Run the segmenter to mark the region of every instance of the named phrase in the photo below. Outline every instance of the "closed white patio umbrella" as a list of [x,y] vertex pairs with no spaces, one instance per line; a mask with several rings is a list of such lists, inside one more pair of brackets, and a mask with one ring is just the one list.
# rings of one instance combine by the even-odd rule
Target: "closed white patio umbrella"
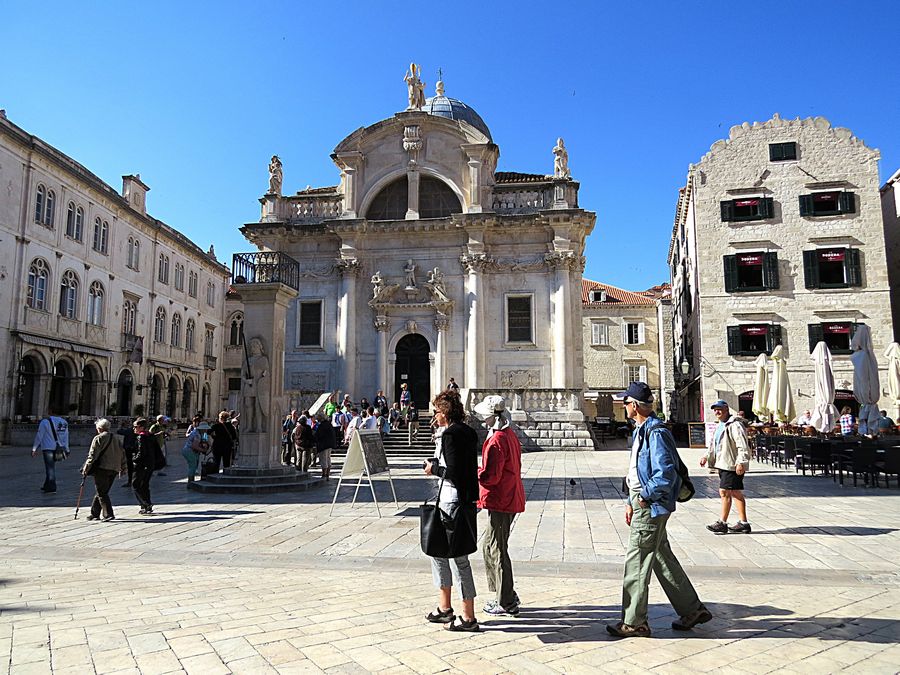
[[777,345],[771,354],[772,372],[770,379],[770,387],[767,406],[775,421],[781,423],[788,423],[796,417],[796,413],[788,374],[786,361],[783,355],[783,345]]
[[892,342],[888,347],[884,355],[888,360],[888,371],[887,375],[888,381],[888,391],[891,401],[891,405],[895,408],[894,413],[900,405],[900,345],[896,342]]
[[825,342],[819,341],[810,358],[815,362],[815,398],[816,404],[812,414],[811,425],[820,432],[831,432],[838,417],[838,411],[833,403],[835,395],[834,375],[832,365],[832,356]]
[[852,351],[850,358],[854,368],[853,389],[854,396],[861,405],[858,430],[859,434],[877,433],[877,424],[880,414],[877,406],[881,393],[877,362],[875,355],[869,327],[864,324],[858,326],[850,345]]
[[768,407],[769,381],[767,368],[768,362],[768,358],[766,354],[762,353],[757,358],[754,363],[756,371],[752,403],[752,412],[761,420],[767,419],[770,413]]

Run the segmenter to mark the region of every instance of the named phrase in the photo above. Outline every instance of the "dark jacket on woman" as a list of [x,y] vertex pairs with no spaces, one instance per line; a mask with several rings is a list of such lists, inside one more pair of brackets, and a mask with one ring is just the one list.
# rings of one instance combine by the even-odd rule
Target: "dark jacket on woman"
[[315,438],[316,451],[321,452],[325,450],[335,448],[337,444],[336,438],[335,429],[329,422],[323,421],[316,426],[314,434]]
[[432,470],[435,475],[443,477],[452,482],[456,489],[461,503],[475,502],[479,498],[478,471],[477,461],[478,449],[478,436],[474,429],[463,423],[455,422],[447,427],[441,436],[441,450],[445,467],[440,466],[437,461],[433,463]]
[[139,470],[153,472],[155,465],[155,460],[156,454],[159,450],[159,445],[156,437],[146,432],[137,435],[135,449],[132,454],[134,470]]
[[220,422],[216,422],[211,426],[210,431],[213,440],[212,447],[213,451],[221,453],[228,452],[232,452],[234,443],[233,429],[229,429],[230,425]]

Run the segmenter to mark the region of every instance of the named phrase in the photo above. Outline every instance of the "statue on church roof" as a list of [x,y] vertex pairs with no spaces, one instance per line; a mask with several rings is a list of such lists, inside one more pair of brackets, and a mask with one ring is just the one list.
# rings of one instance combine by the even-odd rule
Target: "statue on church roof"
[[569,178],[571,174],[568,165],[568,153],[565,147],[563,139],[559,137],[556,145],[553,149],[554,159],[554,178]]
[[409,100],[408,110],[421,110],[425,103],[425,93],[424,95],[425,84],[420,78],[420,66],[414,63],[411,63],[404,79],[408,87],[408,102]]
[[282,190],[282,184],[283,176],[282,163],[280,159],[277,155],[273,155],[269,165],[269,187],[268,194],[280,195]]
[[414,263],[412,259],[408,259],[407,263],[404,267],[404,271],[406,274],[406,289],[416,289],[415,276],[415,272],[417,268],[416,264]]

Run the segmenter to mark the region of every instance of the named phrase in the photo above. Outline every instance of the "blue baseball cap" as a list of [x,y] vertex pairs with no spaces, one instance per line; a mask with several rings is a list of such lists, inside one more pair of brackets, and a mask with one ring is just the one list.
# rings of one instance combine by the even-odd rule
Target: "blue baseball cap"
[[710,407],[711,409],[722,408],[729,408],[729,404],[725,401],[720,399],[713,403]]
[[652,392],[648,385],[643,382],[632,382],[625,391],[619,392],[618,396],[644,403],[652,403],[654,399]]

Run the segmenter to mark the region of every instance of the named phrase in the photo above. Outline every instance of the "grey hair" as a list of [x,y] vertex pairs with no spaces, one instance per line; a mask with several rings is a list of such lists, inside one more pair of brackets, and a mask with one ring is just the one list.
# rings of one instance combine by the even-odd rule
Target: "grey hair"
[[654,408],[654,402],[647,402],[637,401],[633,399],[632,400],[636,406],[640,411],[643,414],[647,413],[648,414],[653,412]]
[[111,424],[109,419],[105,418],[100,418],[95,423],[95,428],[99,431],[109,431]]

